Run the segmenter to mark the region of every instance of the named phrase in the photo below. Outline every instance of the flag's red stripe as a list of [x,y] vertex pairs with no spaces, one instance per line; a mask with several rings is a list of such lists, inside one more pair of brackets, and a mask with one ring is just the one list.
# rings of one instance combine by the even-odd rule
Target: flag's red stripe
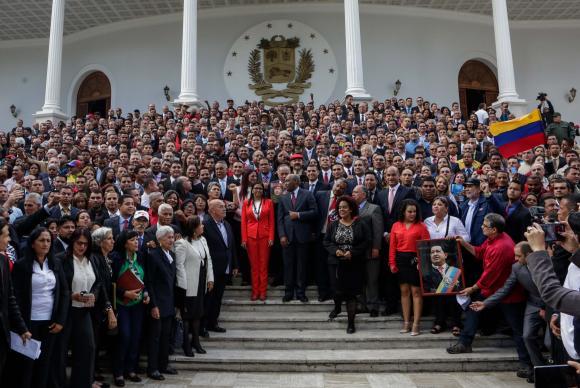
[[545,138],[544,133],[538,133],[520,139],[516,141],[509,143],[502,146],[498,147],[500,153],[506,158],[514,155],[520,152],[525,151],[531,149],[536,146],[541,145],[545,143]]

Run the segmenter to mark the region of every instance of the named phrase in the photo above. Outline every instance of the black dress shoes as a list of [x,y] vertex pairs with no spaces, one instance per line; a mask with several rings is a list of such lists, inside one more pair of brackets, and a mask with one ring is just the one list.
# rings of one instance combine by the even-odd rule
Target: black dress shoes
[[156,372],[150,373],[149,372],[148,377],[152,379],[157,381],[161,381],[165,380],[165,377],[158,371],[154,371]]
[[329,319],[333,319],[337,317],[341,312],[341,310],[340,309],[336,310],[338,309],[334,309],[330,312],[329,317]]
[[183,347],[184,356],[189,357],[194,357],[195,355],[191,347],[187,348]]
[[331,299],[328,295],[323,295],[319,296],[318,300],[319,302],[323,302],[327,301]]
[[166,368],[166,369],[159,371],[163,374],[172,375],[177,375],[178,373],[178,372],[175,368],[169,367]]
[[370,317],[375,318],[379,316],[378,311],[376,310],[371,310],[370,313]]
[[200,331],[200,336],[204,338],[209,338],[210,336],[210,335],[207,329],[206,328],[202,328]]
[[225,333],[226,331],[226,329],[221,327],[217,325],[216,326],[208,327],[207,330],[210,331],[220,333]]
[[205,349],[204,350],[201,346],[198,346],[194,347],[194,348],[196,352],[196,353],[201,354],[205,354],[207,353]]
[[126,375],[125,378],[132,382],[138,383],[142,381],[142,380],[136,373],[133,373]]
[[346,333],[348,334],[352,334],[356,332],[356,331],[354,323],[349,323],[347,327]]
[[115,377],[114,379],[114,383],[116,387],[124,387],[125,385],[125,381],[123,377]]
[[282,301],[285,303],[292,301],[293,297],[291,296],[286,295],[286,296],[283,297]]
[[300,302],[304,303],[308,303],[309,301],[309,299],[305,296],[303,296],[299,298]]

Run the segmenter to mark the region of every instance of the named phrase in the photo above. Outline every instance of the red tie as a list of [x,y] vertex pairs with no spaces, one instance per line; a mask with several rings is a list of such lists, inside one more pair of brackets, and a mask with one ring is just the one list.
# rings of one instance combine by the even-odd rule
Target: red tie
[[292,191],[291,196],[292,207],[295,208],[296,204],[296,196],[294,192],[293,193]]
[[332,199],[328,212],[327,224],[330,224],[330,222],[334,221],[336,217],[335,216],[335,210],[337,198],[335,195]]
[[128,228],[128,221],[126,218],[123,222],[123,230],[127,230]]
[[325,172],[324,175],[324,183],[327,184],[329,183],[328,174],[328,172]]

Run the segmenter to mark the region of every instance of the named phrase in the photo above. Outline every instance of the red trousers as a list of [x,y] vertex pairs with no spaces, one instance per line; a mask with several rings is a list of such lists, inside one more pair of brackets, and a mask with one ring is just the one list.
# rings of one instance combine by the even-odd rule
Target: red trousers
[[252,296],[265,296],[268,283],[268,267],[270,251],[270,247],[268,245],[268,239],[256,239],[248,238],[247,245],[247,251],[251,269]]

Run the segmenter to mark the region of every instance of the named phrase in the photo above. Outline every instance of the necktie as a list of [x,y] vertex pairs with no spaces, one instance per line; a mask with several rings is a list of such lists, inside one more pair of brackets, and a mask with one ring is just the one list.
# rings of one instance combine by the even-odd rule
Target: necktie
[[220,184],[222,197],[226,196],[225,195],[226,188],[225,186],[225,182],[222,180],[220,180]]
[[268,175],[262,175],[262,181],[264,184],[268,184],[269,183],[269,179]]
[[336,213],[335,209],[336,205],[337,197],[333,197],[329,208],[327,220],[327,224],[328,224],[336,219]]
[[315,186],[315,184],[310,184],[310,188],[309,190],[310,192],[314,192]]
[[437,267],[438,270],[441,275],[443,276],[445,275],[444,268],[443,266],[441,266]]
[[324,183],[326,184],[330,183],[329,182],[328,172],[325,172],[324,175]]
[[143,236],[139,236],[138,239],[138,244],[139,250],[141,250],[143,243]]
[[295,208],[296,204],[296,196],[294,192],[292,192],[291,195],[291,199],[292,207]]
[[123,230],[127,230],[128,228],[128,221],[126,218],[123,222]]
[[63,208],[62,211],[62,215],[69,216],[70,216],[70,209],[68,208]]
[[358,185],[362,185],[362,178],[360,177],[358,177]]
[[389,213],[392,213],[394,198],[395,200],[395,195],[396,191],[395,188],[390,188],[389,191],[389,199],[388,197],[389,205]]

